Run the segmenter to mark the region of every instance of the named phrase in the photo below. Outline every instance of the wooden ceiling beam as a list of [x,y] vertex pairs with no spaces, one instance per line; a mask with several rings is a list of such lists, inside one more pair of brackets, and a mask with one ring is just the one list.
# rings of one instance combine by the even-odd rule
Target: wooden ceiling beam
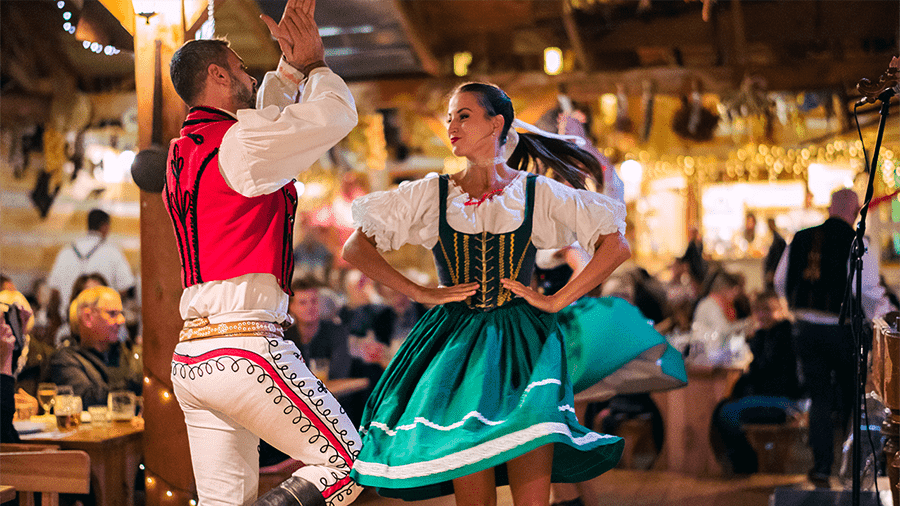
[[99,0],[100,3],[106,8],[108,12],[114,16],[133,38],[135,31],[135,14],[131,0]]
[[[657,94],[680,95],[684,93],[685,83],[698,79],[704,92],[727,95],[737,90],[745,72],[736,68],[721,66],[710,66],[700,68],[657,67],[608,72],[576,72],[550,77],[537,70],[524,72],[483,73],[472,77],[494,82],[503,87],[534,87],[563,85],[573,100],[585,100],[594,99],[600,94],[616,92],[618,86],[624,86],[627,94],[640,96],[642,83],[648,81],[655,83]],[[863,77],[871,78],[881,75],[889,62],[891,55],[875,55],[850,62],[813,61],[795,65],[768,65],[764,66],[749,64],[746,68],[746,73],[763,79],[769,91],[798,92],[831,88],[844,89],[851,98],[860,95],[855,90],[855,84]]]
[[[253,50],[249,52],[245,50],[241,56],[248,67],[269,70],[276,64],[281,55],[281,50],[277,43],[272,37],[268,28],[260,18],[261,12],[257,3],[253,0],[229,0],[219,9],[214,7],[216,20],[216,33],[232,37],[240,36],[252,40]],[[231,25],[240,27],[232,32],[220,30],[226,18]],[[221,13],[222,24],[219,21],[219,14],[215,13]],[[193,32],[189,32],[185,35],[191,37]]]
[[565,31],[581,70],[588,72],[593,71],[595,67],[592,56],[585,48],[583,37],[573,15],[573,11],[570,0],[562,0],[562,19]]
[[[78,75],[62,47],[57,33],[46,34],[47,25],[46,12],[34,11],[35,4],[47,11],[48,2],[3,2],[3,42],[4,67],[9,66],[23,88],[35,93],[44,93],[64,90],[63,86],[74,82]],[[45,34],[38,37],[32,34]],[[51,8],[56,9],[54,3]]]
[[[208,19],[208,6],[207,2],[198,2],[196,5],[196,12],[184,12],[185,30],[185,35],[191,37],[192,37]],[[213,6],[214,13],[220,9],[227,0],[215,0]]]
[[412,20],[406,11],[403,3],[398,0],[390,0],[394,10],[397,14],[398,20],[405,35],[419,61],[422,68],[428,75],[435,76],[439,76],[441,67],[439,61],[432,52],[430,48],[424,41]]

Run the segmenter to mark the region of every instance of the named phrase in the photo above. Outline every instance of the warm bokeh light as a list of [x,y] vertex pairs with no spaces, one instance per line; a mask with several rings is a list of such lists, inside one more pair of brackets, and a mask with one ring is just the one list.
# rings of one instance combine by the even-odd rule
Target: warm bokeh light
[[563,55],[561,49],[557,47],[547,47],[544,51],[544,72],[549,75],[558,75],[562,72],[563,64]]
[[468,52],[459,52],[454,54],[453,61],[453,68],[455,76],[463,77],[469,74],[469,66],[472,61],[472,53]]

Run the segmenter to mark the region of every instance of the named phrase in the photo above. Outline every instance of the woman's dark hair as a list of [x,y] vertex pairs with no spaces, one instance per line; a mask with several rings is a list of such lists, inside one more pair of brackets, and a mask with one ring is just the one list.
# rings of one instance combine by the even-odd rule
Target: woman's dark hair
[[[592,154],[567,141],[545,137],[529,133],[520,133],[518,143],[508,161],[509,166],[517,170],[528,171],[530,166],[534,164],[534,172],[543,174],[550,168],[563,179],[576,188],[585,189],[585,173],[579,168],[582,167],[599,181],[603,181],[601,164]],[[506,143],[509,130],[515,118],[511,100],[505,92],[498,87],[488,83],[470,82],[458,86],[451,95],[466,92],[475,94],[479,103],[490,117],[502,115],[504,119],[504,124],[500,133],[501,146]]]
[[93,281],[103,286],[109,286],[109,284],[104,276],[97,272],[80,274],[73,283],[71,294],[69,299],[70,303],[83,291],[85,286],[89,281]]

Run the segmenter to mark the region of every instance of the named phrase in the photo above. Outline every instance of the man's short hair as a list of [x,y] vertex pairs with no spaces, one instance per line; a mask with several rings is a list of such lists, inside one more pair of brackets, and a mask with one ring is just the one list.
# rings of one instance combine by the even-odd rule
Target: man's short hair
[[190,106],[196,105],[195,101],[205,86],[205,74],[210,64],[214,63],[228,69],[228,63],[227,56],[229,48],[229,42],[224,39],[199,39],[186,42],[174,53],[170,63],[170,75],[175,90],[185,103]]
[[310,276],[305,277],[299,278],[293,281],[291,285],[291,288],[293,292],[303,291],[317,289],[325,287],[319,280],[314,277]]
[[74,334],[80,334],[80,323],[79,314],[83,308],[90,307],[96,307],[101,299],[108,299],[116,301],[121,305],[121,298],[117,291],[107,286],[95,286],[82,291],[72,301],[69,307],[69,320],[71,329]]
[[87,220],[87,226],[89,231],[98,231],[105,225],[110,223],[110,215],[101,209],[93,209],[88,213]]

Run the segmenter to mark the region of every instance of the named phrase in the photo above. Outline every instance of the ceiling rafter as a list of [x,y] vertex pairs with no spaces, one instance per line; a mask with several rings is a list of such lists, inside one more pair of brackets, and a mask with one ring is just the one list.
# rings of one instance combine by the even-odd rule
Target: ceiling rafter
[[413,50],[418,58],[424,72],[432,76],[437,76],[440,72],[440,65],[439,61],[434,55],[429,47],[423,40],[416,26],[411,22],[409,17],[404,8],[404,4],[398,0],[390,0],[394,9],[398,14],[398,20],[404,33],[408,39]]
[[562,0],[563,7],[562,10],[562,19],[566,33],[580,67],[583,71],[590,72],[595,68],[592,56],[586,49],[580,29],[574,17],[573,9],[570,0]]

